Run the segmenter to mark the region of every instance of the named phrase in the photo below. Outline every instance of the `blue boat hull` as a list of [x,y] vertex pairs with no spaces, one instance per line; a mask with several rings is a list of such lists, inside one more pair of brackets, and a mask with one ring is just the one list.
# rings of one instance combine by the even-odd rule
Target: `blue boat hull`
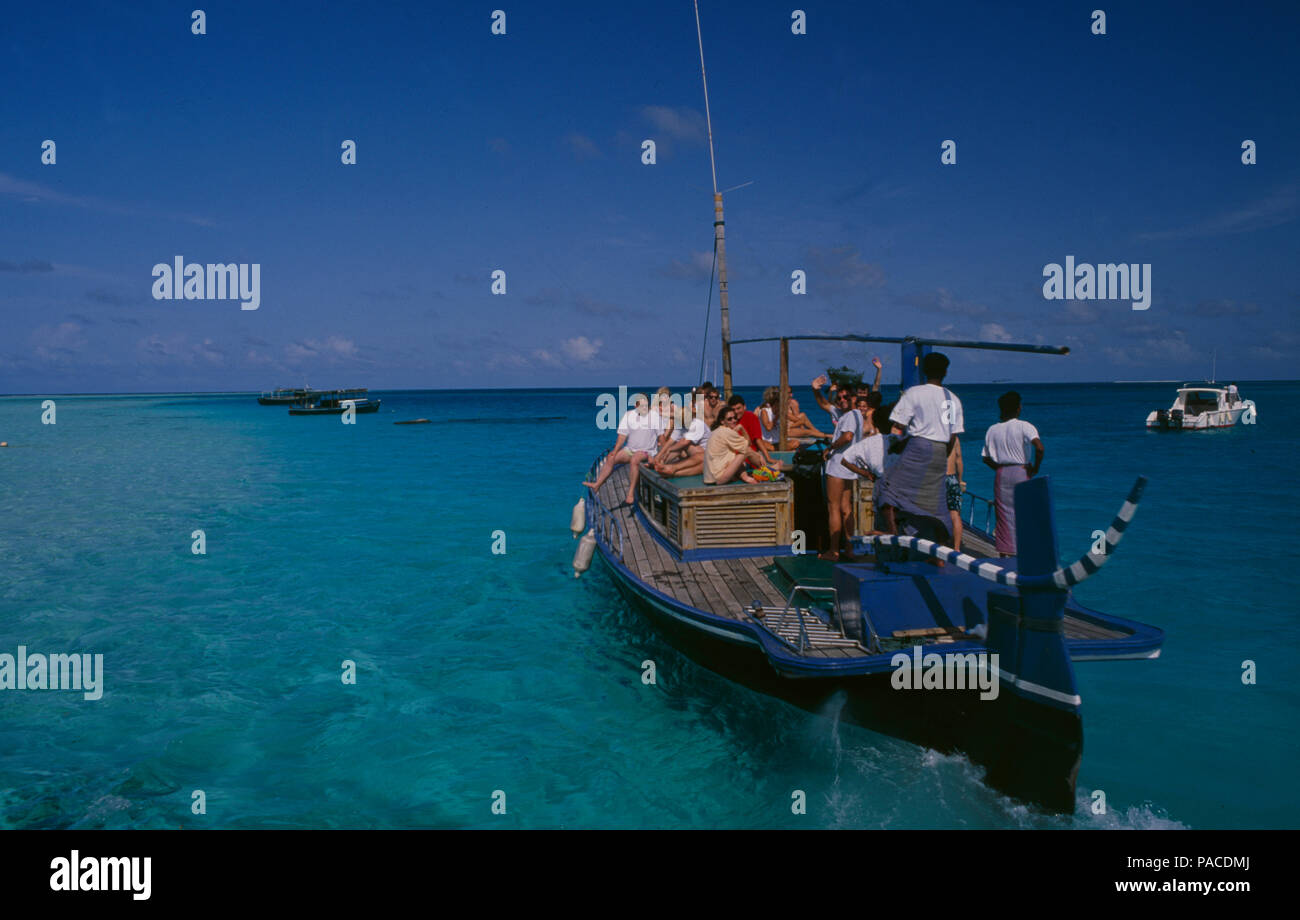
[[1058,814],[1075,811],[1075,783],[1082,753],[1082,721],[1078,712],[1039,704],[1010,692],[1001,692],[995,700],[981,700],[977,690],[922,692],[895,689],[891,683],[892,671],[795,677],[781,675],[746,623],[729,622],[687,606],[643,584],[600,544],[598,550],[621,593],[669,643],[698,664],[730,680],[812,712],[822,712],[835,694],[845,693],[842,717],[862,727],[942,752],[960,752],[987,769],[985,783],[1002,792]]

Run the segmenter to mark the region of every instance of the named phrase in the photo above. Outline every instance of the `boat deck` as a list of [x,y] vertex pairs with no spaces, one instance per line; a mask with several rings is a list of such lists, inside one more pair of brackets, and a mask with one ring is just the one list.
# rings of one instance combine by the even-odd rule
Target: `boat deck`
[[[674,558],[637,518],[632,507],[619,507],[628,490],[629,467],[622,465],[615,469],[598,494],[600,502],[622,517],[627,540],[623,548],[623,563],[639,580],[658,591],[699,610],[737,621],[746,620],[744,611],[758,601],[762,606],[784,608],[788,601],[764,570],[773,567],[774,556],[759,556],[731,559],[680,561]],[[1064,618],[1064,630],[1067,640],[1113,639],[1124,637],[1127,633],[1068,614]],[[836,658],[868,656],[868,652],[860,646],[848,647],[821,647],[804,650],[806,656]],[[995,555],[994,548],[979,535],[968,532],[963,540],[963,551],[984,557]]]

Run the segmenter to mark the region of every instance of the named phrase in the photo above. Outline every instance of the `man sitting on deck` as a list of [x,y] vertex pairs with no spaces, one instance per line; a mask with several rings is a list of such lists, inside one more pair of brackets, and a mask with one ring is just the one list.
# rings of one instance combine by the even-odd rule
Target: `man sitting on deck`
[[582,484],[598,492],[618,464],[631,463],[631,474],[628,493],[625,500],[628,505],[633,503],[641,463],[654,457],[658,451],[663,422],[659,415],[650,411],[648,399],[645,394],[638,393],[631,396],[635,408],[625,414],[619,425],[616,443],[594,482],[585,480]]
[[706,484],[726,484],[739,478],[749,483],[760,482],[751,473],[745,470],[746,463],[761,468],[764,458],[756,451],[751,449],[751,441],[742,424],[739,411],[729,405],[720,412],[708,440],[703,477]]
[[701,418],[711,431],[713,427],[722,406],[720,393],[710,382],[706,381],[696,391],[698,395],[695,410],[697,417]]
[[681,438],[672,442],[651,461],[652,468],[661,475],[669,477],[689,476],[702,473],[704,466],[707,446],[712,431],[698,415],[691,422],[689,427]]

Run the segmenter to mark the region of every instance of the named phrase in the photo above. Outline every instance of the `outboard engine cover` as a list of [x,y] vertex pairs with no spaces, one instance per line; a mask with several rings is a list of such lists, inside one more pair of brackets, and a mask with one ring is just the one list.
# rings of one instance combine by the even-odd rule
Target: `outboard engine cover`
[[1165,409],[1159,409],[1157,413],[1156,421],[1158,426],[1162,428],[1168,428],[1170,423],[1169,411]]
[[1171,422],[1171,427],[1178,428],[1183,428],[1184,410],[1180,409],[1175,409],[1170,412]]

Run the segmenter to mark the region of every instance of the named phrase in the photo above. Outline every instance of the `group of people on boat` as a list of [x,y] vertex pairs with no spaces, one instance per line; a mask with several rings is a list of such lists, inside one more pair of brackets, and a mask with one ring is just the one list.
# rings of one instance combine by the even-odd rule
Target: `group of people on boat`
[[[834,430],[824,433],[802,412],[796,399],[787,398],[786,436],[793,441],[828,441],[823,456],[830,542],[820,558],[853,560],[853,482],[861,477],[871,484],[878,533],[897,533],[901,517],[937,522],[945,542],[960,550],[962,535],[961,502],[966,487],[960,437],[965,432],[962,401],[943,384],[950,364],[947,356],[933,351],[921,359],[924,383],[908,388],[896,402],[884,405],[880,384],[884,364],[874,357],[875,378],[871,385],[838,386],[823,375],[812,381],[814,399],[830,416]],[[708,381],[679,402],[668,387],[660,387],[652,399],[641,392],[631,396],[632,407],[619,422],[616,444],[593,480],[583,484],[597,491],[620,464],[631,466],[626,504],[633,504],[643,465],[666,477],[701,476],[705,484],[758,483],[777,479],[791,466],[773,456],[780,442],[778,387],[767,388],[757,413],[749,410],[743,397],[736,393],[727,399]],[[1003,557],[1015,554],[1014,486],[1037,473],[1046,451],[1034,426],[1020,419],[1020,394],[1008,391],[998,399],[1001,420],[986,431],[981,460],[995,471],[996,546]]]
[[[876,358],[876,383],[865,395],[860,388],[851,393],[831,385],[831,399],[823,400],[821,390],[828,380],[821,376],[811,383],[819,404],[826,404],[836,427],[825,455],[830,543],[820,558],[852,560],[853,522],[852,481],[860,477],[871,483],[878,533],[898,533],[900,516],[938,523],[946,543],[960,550],[963,530],[961,510],[966,483],[960,436],[965,432],[962,401],[943,384],[950,364],[947,356],[933,351],[921,360],[924,383],[908,388],[897,402],[883,405],[879,390],[880,364]],[[1035,427],[1020,419],[1021,397],[1013,390],[998,398],[1001,421],[988,429],[981,454],[983,462],[995,471],[996,550],[1003,556],[1015,555],[1014,486],[1037,473],[1046,451]]]
[[[630,464],[629,484],[625,502],[632,504],[643,464],[661,475],[671,477],[700,475],[706,484],[724,484],[738,480],[753,483],[776,480],[788,466],[772,456],[776,444],[764,436],[764,423],[758,414],[748,410],[744,398],[736,393],[723,403],[720,392],[709,381],[693,389],[684,404],[679,406],[668,386],[657,390],[653,402],[640,392],[630,397],[634,408],[625,413],[618,427],[616,443],[594,480],[582,483],[597,491],[619,465]],[[812,437],[819,434],[794,403],[790,420]],[[770,426],[778,396],[769,391],[760,410]]]

